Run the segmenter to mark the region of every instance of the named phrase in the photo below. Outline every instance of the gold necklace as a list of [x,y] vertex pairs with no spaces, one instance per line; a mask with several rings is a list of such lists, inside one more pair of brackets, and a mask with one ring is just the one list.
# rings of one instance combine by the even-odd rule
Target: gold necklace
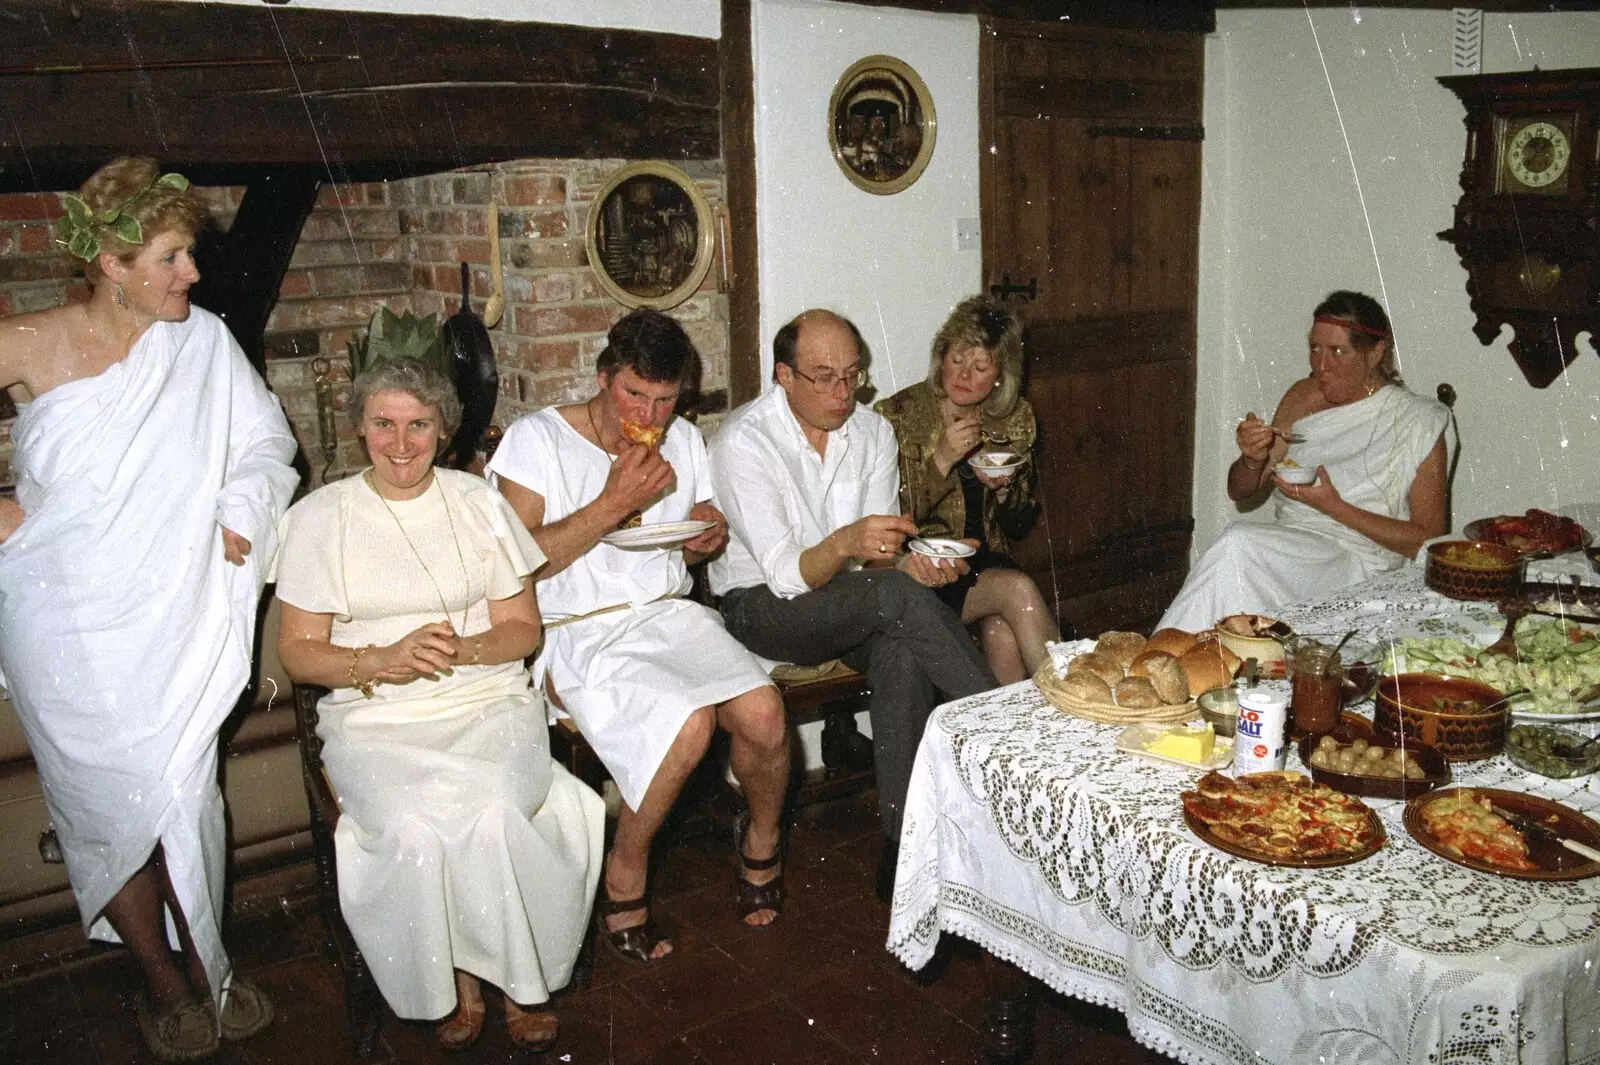
[[[387,499],[377,487],[372,469],[368,468],[364,476],[369,486],[382,502],[434,589],[445,617],[446,624],[452,627],[458,637],[465,638],[468,616],[471,605],[470,598],[463,610],[461,628],[455,629],[441,586],[415,546],[404,526]],[[463,576],[464,586],[470,591],[470,578],[453,521],[447,495],[438,484],[437,475],[435,470],[430,488],[438,487]]]
[[592,405],[596,397],[592,397],[585,405],[587,418],[598,445],[608,456],[614,457],[615,453],[605,445],[603,437],[592,414]]

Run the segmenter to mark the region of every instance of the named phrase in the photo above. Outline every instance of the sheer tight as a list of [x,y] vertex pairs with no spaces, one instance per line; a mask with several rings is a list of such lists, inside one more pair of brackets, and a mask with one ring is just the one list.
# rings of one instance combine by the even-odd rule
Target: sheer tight
[[1027,679],[1047,660],[1046,642],[1060,639],[1059,630],[1054,617],[1033,580],[1020,570],[992,566],[979,574],[963,605],[962,622],[977,625],[980,641],[986,659],[998,682],[1004,685]]

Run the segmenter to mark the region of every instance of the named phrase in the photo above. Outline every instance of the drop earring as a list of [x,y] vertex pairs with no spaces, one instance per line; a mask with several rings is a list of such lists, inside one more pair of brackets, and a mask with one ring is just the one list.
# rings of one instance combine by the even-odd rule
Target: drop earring
[[123,286],[117,283],[114,287],[114,298],[116,305],[123,308],[127,307]]

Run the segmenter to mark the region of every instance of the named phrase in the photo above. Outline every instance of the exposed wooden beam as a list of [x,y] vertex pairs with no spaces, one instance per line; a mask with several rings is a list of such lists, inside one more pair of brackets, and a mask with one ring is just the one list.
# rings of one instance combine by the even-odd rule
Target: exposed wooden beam
[[1471,7],[1486,11],[1502,13],[1538,13],[1600,11],[1600,0],[1480,0],[1476,2],[1461,0],[1403,0],[1399,2],[1364,2],[1354,6],[1350,0],[1304,0],[1304,2],[1288,3],[1284,0],[1214,0],[1211,6],[1217,9],[1258,9],[1311,7],[1316,8],[1331,7],[1348,8],[1355,6],[1367,9],[1401,9],[1450,10],[1457,7]]
[[248,183],[243,198],[226,235],[209,229],[198,253],[202,278],[191,293],[195,302],[222,317],[257,369],[265,373],[264,332],[301,231],[315,204],[323,171],[318,166],[257,167]]
[[761,388],[761,357],[760,304],[756,184],[755,127],[751,0],[722,0],[720,52],[721,80],[722,150],[726,179],[726,200],[733,239],[732,284],[729,299],[730,404],[735,406],[757,396]]
[[1206,32],[1214,30],[1213,4],[1207,0],[843,0],[866,6],[903,8],[938,13],[971,14],[992,18],[1099,26]]
[[156,155],[166,166],[242,182],[247,167],[260,164],[321,166],[333,181],[405,176],[524,156],[714,158],[719,150],[718,42],[686,36],[487,20],[124,0],[0,0],[0,35],[7,41],[0,84],[0,191],[73,187],[111,156],[131,152]]

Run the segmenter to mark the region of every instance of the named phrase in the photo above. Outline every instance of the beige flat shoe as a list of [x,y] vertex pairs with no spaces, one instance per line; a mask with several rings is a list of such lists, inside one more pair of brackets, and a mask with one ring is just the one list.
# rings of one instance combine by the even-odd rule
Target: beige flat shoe
[[139,1028],[151,1053],[161,1062],[176,1063],[196,1061],[216,1053],[220,1046],[214,1015],[209,1004],[187,997],[159,1007],[154,1004],[146,993],[141,995],[136,1012]]
[[249,1038],[259,1033],[270,1025],[275,1015],[275,1008],[271,999],[256,984],[241,978],[234,978],[224,999],[220,1017],[221,1038],[235,1042]]

